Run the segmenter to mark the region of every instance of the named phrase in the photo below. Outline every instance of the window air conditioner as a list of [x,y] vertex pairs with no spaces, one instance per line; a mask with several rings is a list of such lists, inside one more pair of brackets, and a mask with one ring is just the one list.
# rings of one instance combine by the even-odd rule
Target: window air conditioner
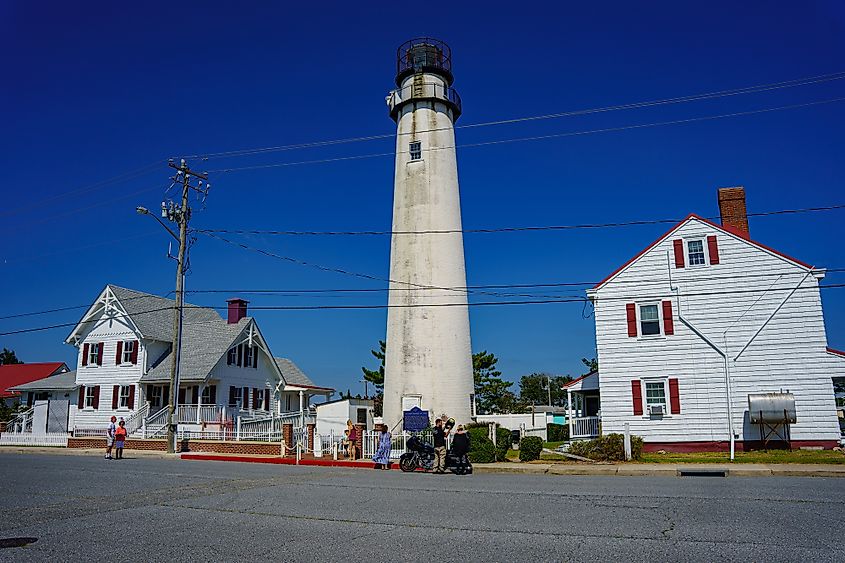
[[652,415],[656,415],[661,416],[665,414],[664,411],[664,406],[661,404],[656,404],[652,405],[649,405],[649,414]]

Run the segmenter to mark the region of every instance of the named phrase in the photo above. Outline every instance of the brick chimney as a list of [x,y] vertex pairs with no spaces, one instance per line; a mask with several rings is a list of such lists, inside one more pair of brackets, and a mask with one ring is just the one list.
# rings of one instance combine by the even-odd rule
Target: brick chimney
[[248,301],[240,298],[232,298],[227,300],[228,306],[228,317],[227,322],[230,324],[238,323],[239,321],[247,316],[247,309]]
[[749,238],[749,229],[746,206],[746,197],[744,187],[727,187],[718,189],[718,199],[722,226],[746,238]]

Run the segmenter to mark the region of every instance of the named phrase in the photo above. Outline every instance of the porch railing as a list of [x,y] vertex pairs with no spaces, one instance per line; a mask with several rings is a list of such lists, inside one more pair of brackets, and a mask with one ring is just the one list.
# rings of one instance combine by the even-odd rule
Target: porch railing
[[142,428],[149,413],[149,403],[145,403],[144,405],[127,418],[125,420],[125,427],[129,436]]
[[34,407],[31,407],[16,414],[6,425],[7,432],[18,433],[31,432],[33,419]]
[[589,417],[583,417],[573,418],[572,434],[571,438],[594,438],[599,437],[600,417],[594,416]]

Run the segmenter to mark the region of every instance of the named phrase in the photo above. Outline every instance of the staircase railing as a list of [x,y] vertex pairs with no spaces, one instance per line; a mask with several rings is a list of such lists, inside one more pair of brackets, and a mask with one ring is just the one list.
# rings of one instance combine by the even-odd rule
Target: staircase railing
[[167,424],[168,408],[165,407],[145,419],[143,434],[145,438],[150,438],[157,437],[165,433]]
[[31,407],[16,414],[7,424],[7,430],[15,433],[30,432],[32,431],[32,427],[34,407]]
[[125,426],[127,434],[131,435],[139,430],[142,430],[145,424],[145,420],[149,413],[149,403],[146,403],[131,415],[125,419]]

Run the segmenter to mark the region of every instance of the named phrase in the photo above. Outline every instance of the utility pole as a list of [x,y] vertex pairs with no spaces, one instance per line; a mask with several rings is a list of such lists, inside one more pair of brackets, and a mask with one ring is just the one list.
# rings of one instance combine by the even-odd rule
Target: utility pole
[[[168,204],[162,201],[162,216],[178,224],[179,228],[179,248],[177,256],[176,295],[176,306],[174,312],[172,353],[167,426],[167,453],[176,453],[177,425],[174,419],[176,412],[179,393],[178,393],[184,297],[184,282],[186,259],[188,223],[190,219],[191,211],[189,204],[189,194],[191,189],[206,195],[209,189],[207,174],[198,173],[191,170],[183,158],[178,166],[172,161],[167,164],[176,170],[176,174],[173,178],[174,183],[182,183],[181,205],[175,205],[171,200]],[[192,178],[196,178],[198,182],[197,186],[191,185]],[[207,184],[203,188],[203,180]]]
[[551,386],[550,377],[546,376],[547,381],[548,397],[548,405],[550,406],[552,405],[551,398]]

